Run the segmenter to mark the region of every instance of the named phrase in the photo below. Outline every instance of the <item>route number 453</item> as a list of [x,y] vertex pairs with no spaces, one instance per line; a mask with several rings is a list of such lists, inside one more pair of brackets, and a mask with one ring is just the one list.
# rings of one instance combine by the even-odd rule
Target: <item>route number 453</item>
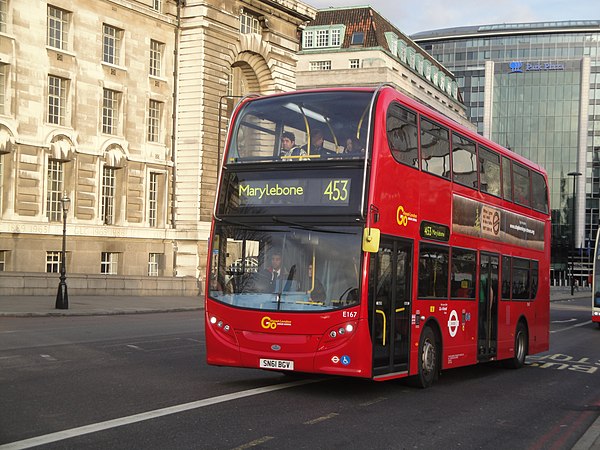
[[324,191],[324,195],[331,201],[346,201],[348,198],[348,180],[331,180]]

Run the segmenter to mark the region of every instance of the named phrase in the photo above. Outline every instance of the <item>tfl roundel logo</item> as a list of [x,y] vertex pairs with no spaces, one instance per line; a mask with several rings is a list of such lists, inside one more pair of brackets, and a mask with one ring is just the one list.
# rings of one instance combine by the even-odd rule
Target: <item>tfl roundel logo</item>
[[511,73],[521,73],[523,72],[522,67],[523,67],[523,63],[522,62],[514,61],[509,63],[509,68],[510,66]]

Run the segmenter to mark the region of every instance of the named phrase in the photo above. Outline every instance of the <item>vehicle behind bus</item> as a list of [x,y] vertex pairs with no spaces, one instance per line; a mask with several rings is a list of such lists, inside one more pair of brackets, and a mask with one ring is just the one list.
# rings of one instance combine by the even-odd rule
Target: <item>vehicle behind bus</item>
[[592,321],[598,324],[600,328],[600,260],[600,251],[599,247],[600,229],[599,229],[596,236],[594,252],[594,258],[592,280],[591,286],[592,290]]

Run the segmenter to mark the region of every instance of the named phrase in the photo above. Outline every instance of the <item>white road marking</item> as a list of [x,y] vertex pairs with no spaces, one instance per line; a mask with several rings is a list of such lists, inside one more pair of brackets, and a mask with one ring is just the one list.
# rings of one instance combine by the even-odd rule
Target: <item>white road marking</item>
[[577,320],[576,318],[572,318],[571,319],[561,320],[553,321],[550,323],[569,323]]
[[45,360],[52,361],[57,361],[57,359],[49,355],[45,354],[40,354],[40,357],[44,358]]
[[317,382],[322,380],[309,379],[286,383],[267,386],[223,395],[146,412],[124,417],[88,425],[14,442],[6,444],[0,445],[0,450],[9,450],[24,449],[47,444],[71,438],[114,428],[178,413],[229,401],[261,394],[285,389]]
[[138,346],[132,344],[128,344],[125,346],[138,350],[144,350]]
[[335,417],[339,415],[338,413],[331,413],[324,416],[323,416],[307,421],[302,424],[306,425],[311,425],[325,421]]
[[592,323],[591,319],[590,321],[588,321],[581,323],[568,327],[558,330],[549,331],[551,332],[549,333],[554,333],[566,331],[574,328],[579,327],[585,326]]
[[269,441],[270,440],[274,439],[274,437],[270,436],[265,436],[263,437],[255,440],[242,445],[233,449],[234,450],[243,450],[260,445]]
[[359,404],[359,406],[364,407],[368,406],[387,400],[387,398],[385,397],[379,397],[372,400]]

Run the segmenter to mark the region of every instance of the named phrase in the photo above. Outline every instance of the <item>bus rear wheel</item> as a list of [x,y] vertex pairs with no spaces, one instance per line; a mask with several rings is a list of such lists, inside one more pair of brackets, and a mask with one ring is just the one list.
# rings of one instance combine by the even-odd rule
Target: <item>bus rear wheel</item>
[[523,322],[519,322],[515,332],[514,355],[511,359],[504,361],[504,366],[510,369],[517,369],[523,367],[525,363],[525,359],[527,355],[528,351],[528,334],[527,329]]
[[418,373],[415,378],[415,385],[421,388],[429,388],[437,378],[439,370],[439,355],[442,352],[435,334],[432,328],[427,325],[422,332],[419,344]]

